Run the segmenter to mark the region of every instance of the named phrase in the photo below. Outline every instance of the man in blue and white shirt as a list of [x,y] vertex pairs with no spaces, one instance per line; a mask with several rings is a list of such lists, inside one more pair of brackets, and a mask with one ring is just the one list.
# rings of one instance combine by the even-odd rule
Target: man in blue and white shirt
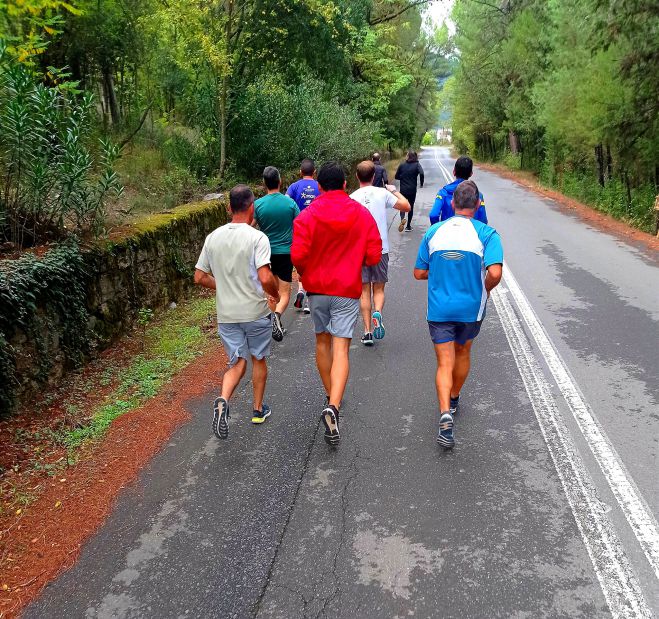
[[416,280],[428,280],[428,304],[427,319],[438,362],[436,382],[440,408],[440,429],[437,440],[440,445],[450,449],[454,445],[453,417],[458,410],[460,391],[469,373],[471,347],[480,330],[490,292],[500,281],[502,276],[503,252],[500,237],[494,229],[473,218],[480,206],[479,189],[473,181],[464,181],[456,187],[452,201],[455,216],[430,227],[424,237],[419,250],[414,272]]

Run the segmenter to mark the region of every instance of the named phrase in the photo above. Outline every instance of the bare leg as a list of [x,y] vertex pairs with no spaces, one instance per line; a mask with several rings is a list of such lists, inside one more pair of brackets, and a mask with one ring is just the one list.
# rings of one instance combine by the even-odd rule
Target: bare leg
[[452,398],[459,396],[461,390],[468,376],[470,369],[470,352],[473,340],[469,340],[466,344],[462,345],[455,342],[455,362],[452,377],[452,385],[450,393]]
[[371,300],[371,283],[362,284],[362,292],[360,300],[360,305],[361,313],[364,325],[364,333],[371,333],[371,311],[372,307]]
[[376,311],[382,312],[385,302],[385,283],[373,283],[373,305]]
[[267,379],[268,372],[267,363],[265,358],[260,360],[252,357],[253,368],[252,369],[253,397],[253,404],[254,410],[262,411],[263,400]]
[[441,412],[449,411],[450,407],[450,396],[453,379],[453,370],[455,363],[455,342],[446,342],[448,343],[434,344],[438,366],[436,378],[436,385],[438,398]]
[[282,280],[278,280],[278,286],[280,297],[280,301],[276,304],[275,311],[282,315],[287,308],[290,300],[291,292],[291,283]]
[[225,372],[222,383],[221,392],[221,397],[228,402],[232,396],[236,388],[244,376],[246,371],[247,363],[246,359],[240,358],[235,365]]
[[351,338],[332,337],[331,389],[329,393],[330,397],[330,404],[334,406],[338,409],[342,401],[349,374],[349,347],[351,342]]
[[[275,302],[271,301],[269,295],[268,297],[268,305],[269,307],[271,312],[273,312],[277,311],[277,305]],[[273,274],[273,276],[277,282],[278,287],[280,290],[280,296],[281,294],[281,286],[282,282],[281,281],[277,276]]]
[[320,333],[316,335],[316,362],[319,373],[327,395],[330,395],[332,360],[332,336],[328,333]]

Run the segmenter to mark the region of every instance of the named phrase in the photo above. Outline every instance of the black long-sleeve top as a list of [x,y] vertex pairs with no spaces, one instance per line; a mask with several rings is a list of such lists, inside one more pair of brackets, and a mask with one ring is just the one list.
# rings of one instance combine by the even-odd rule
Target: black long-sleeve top
[[415,196],[417,189],[417,178],[419,178],[421,188],[424,184],[424,171],[419,162],[404,162],[399,165],[395,177],[395,179],[400,181],[400,192],[406,196],[411,195]]

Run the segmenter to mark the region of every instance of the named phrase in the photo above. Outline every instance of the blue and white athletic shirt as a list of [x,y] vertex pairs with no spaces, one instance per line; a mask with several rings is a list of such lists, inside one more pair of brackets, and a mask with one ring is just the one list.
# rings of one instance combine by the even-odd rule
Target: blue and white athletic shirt
[[503,251],[499,234],[492,228],[478,221],[459,215],[433,225],[426,233],[420,246],[415,268],[429,271],[428,282],[428,303],[427,320],[433,322],[475,322],[484,319],[487,299],[487,293],[485,286],[486,268],[493,264],[503,264]]

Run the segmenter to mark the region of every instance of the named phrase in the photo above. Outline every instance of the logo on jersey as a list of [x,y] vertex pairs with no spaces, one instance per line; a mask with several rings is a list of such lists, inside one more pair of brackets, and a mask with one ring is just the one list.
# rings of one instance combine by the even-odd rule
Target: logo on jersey
[[460,261],[464,258],[464,254],[461,253],[457,251],[447,251],[440,254],[441,257],[446,260],[456,261]]

